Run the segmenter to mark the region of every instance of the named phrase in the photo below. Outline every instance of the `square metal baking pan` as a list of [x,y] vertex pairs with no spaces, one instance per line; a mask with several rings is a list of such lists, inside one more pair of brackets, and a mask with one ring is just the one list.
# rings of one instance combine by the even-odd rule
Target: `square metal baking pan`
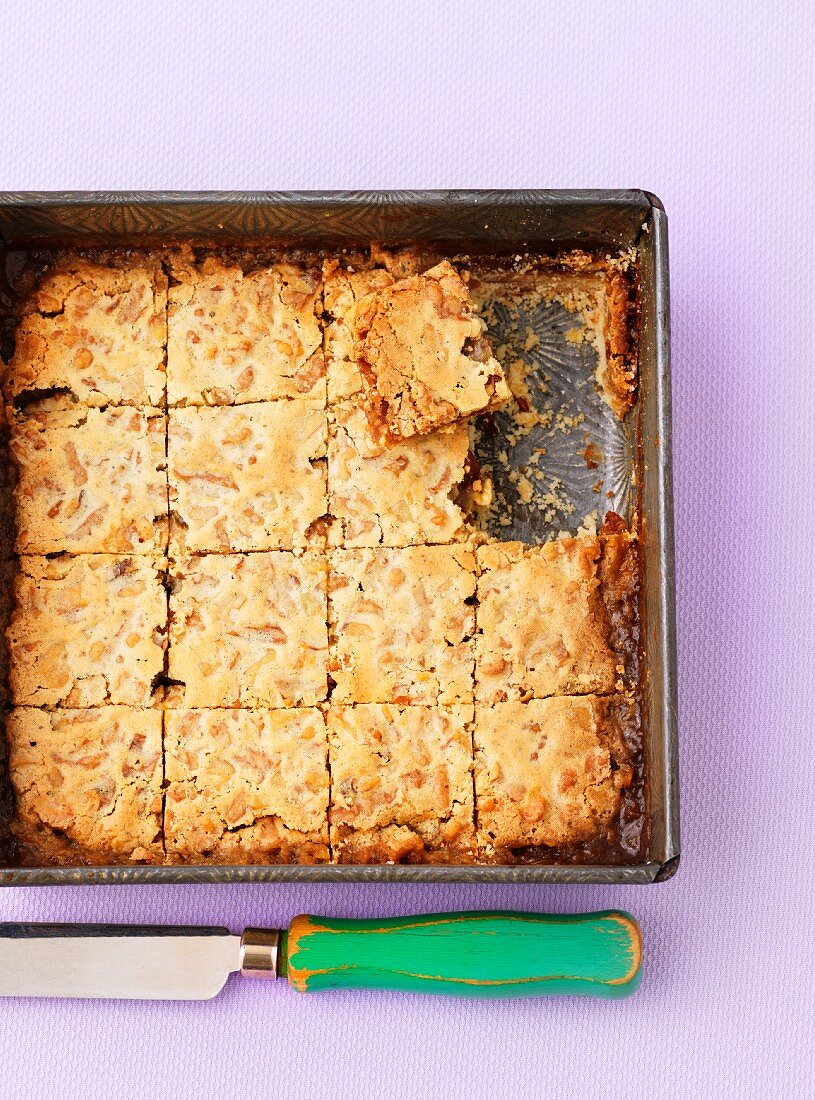
[[679,862],[679,837],[673,519],[672,504],[668,261],[666,216],[659,200],[644,191],[518,191],[481,191],[186,193],[6,193],[0,195],[0,271],[10,250],[64,247],[128,247],[197,241],[219,246],[249,245],[354,248],[376,242],[385,245],[425,244],[455,253],[549,254],[572,248],[615,252],[634,247],[638,249],[641,295],[638,409],[638,498],[643,566],[642,631],[644,669],[642,693],[650,845],[641,862],[610,865],[567,864],[488,866],[387,865],[231,866],[0,867],[0,885],[168,882],[315,881],[410,881],[524,883],[649,883],[670,878]]

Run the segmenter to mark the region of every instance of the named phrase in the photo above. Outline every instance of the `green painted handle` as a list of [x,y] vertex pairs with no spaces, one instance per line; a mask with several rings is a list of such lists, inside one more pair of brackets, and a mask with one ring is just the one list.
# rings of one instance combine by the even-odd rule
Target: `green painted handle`
[[283,937],[281,972],[296,990],[307,992],[341,988],[373,988],[479,997],[513,997],[546,994],[585,994],[611,998],[628,996],[640,984],[641,932],[635,920],[627,913],[617,911],[572,915],[547,915],[499,911],[439,914],[383,920],[350,920],[297,916]]

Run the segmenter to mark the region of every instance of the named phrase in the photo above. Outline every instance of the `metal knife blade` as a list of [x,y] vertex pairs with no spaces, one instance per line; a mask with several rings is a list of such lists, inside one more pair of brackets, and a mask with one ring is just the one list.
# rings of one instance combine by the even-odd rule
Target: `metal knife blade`
[[106,925],[76,925],[0,923],[0,996],[197,1000],[210,999],[219,993],[231,973],[241,969],[241,937],[230,933],[227,928]]

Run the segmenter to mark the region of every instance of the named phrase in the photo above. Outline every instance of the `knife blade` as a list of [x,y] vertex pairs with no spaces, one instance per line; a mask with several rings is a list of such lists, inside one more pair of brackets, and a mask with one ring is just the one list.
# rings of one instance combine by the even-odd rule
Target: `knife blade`
[[638,987],[641,975],[642,941],[639,927],[631,915],[618,911],[568,915],[498,911],[437,914],[381,920],[348,920],[307,916],[296,917],[285,931],[249,927],[239,936],[222,927],[0,923],[0,996],[193,1000],[216,997],[234,972],[246,977],[287,978],[292,987],[302,992],[342,988],[373,988],[482,997],[512,997],[556,993],[625,997]]

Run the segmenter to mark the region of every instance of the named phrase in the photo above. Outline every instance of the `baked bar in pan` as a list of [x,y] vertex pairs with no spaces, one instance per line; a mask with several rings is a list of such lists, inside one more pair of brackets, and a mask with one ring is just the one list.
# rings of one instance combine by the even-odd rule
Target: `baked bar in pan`
[[332,852],[336,863],[432,862],[470,862],[474,859],[471,705],[439,707],[376,705],[339,706],[332,703],[328,713],[332,791],[330,815]]
[[8,715],[6,728],[9,750],[9,770],[14,789],[16,810],[12,823],[13,832],[27,860],[40,864],[122,863],[131,861],[152,863],[164,860],[161,839],[162,805],[162,712],[121,706],[106,706],[92,709],[60,709],[49,711],[28,707],[16,708]]
[[10,404],[26,406],[45,398],[63,398],[65,405],[75,401],[85,406],[122,405],[160,407],[165,397],[165,362],[167,279],[160,265],[152,260],[105,264],[76,256],[58,263],[47,271],[22,304],[22,315],[16,332],[14,353],[4,373],[4,396]]
[[169,410],[168,455],[171,520],[171,549],[174,554],[201,551],[226,552],[305,548],[312,538],[314,524],[328,512],[325,465],[327,424],[323,401],[303,399],[212,408],[194,407]]
[[329,428],[328,461],[329,508],[332,520],[328,535],[332,544],[348,547],[398,546],[445,543],[465,537],[469,529],[463,512],[456,499],[466,475],[469,447],[467,426],[457,425],[442,431],[393,444],[382,450],[371,445],[367,420],[362,410],[353,401],[344,401],[332,407]]
[[500,405],[511,396],[500,365],[493,355],[483,321],[475,314],[465,281],[447,260],[422,274],[411,276],[362,299],[354,309],[351,324],[354,341],[354,356],[359,365],[365,386],[364,405],[374,439],[386,444],[426,433]]
[[448,546],[421,546],[398,549],[338,550],[331,555],[329,578],[330,674],[334,683],[332,702],[418,704],[430,705],[472,702],[475,575],[475,556],[467,545],[455,544]]
[[167,487],[164,414],[155,409],[114,407],[103,409],[78,407],[71,409],[12,416],[10,449],[18,471],[14,496],[16,515],[16,550],[23,554],[78,553],[114,553],[154,555],[167,550]]
[[169,676],[174,683],[169,698],[184,707],[289,707],[314,705],[326,698],[328,647],[326,616],[326,562],[310,552],[298,557],[291,552],[274,551],[240,555],[196,555],[175,560],[171,568]]
[[325,377],[320,320],[322,289],[319,268],[283,262],[248,272],[212,257],[197,265],[184,253],[173,265],[174,280],[169,293],[167,368],[169,405],[228,405],[285,398],[325,398]]
[[167,600],[162,578],[162,560],[136,556],[84,555],[49,558],[34,556],[21,556],[14,582],[15,606],[7,632],[12,700],[15,704],[80,708],[117,704],[148,708],[155,702],[154,685],[162,674],[167,643]]
[[329,780],[325,720],[319,708],[304,708],[295,710],[195,710],[166,712],[165,747],[166,803],[164,823],[165,844],[169,861],[232,863],[308,863],[328,861],[328,806]]
[[627,572],[630,535],[619,535],[567,537],[534,547],[516,543],[490,543],[477,550],[479,568],[475,683],[476,700],[487,703],[561,695],[606,694],[622,688],[628,651],[623,645],[626,627],[630,630],[633,611],[635,576]]
[[632,774],[624,734],[629,703],[622,697],[581,696],[504,702],[490,707],[478,707],[474,733],[476,806],[480,849],[488,856],[511,861],[513,849],[537,846],[567,846],[591,839],[608,829],[619,811],[621,789],[631,784]]

